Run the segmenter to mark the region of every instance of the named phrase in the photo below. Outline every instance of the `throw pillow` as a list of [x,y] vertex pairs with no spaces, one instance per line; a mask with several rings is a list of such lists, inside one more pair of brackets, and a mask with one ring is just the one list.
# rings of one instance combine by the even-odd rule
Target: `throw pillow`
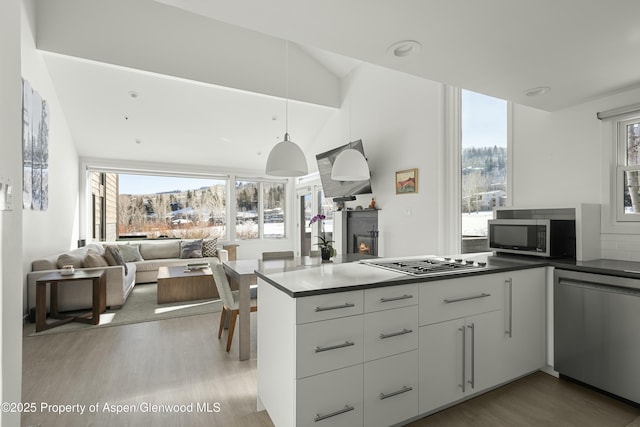
[[213,257],[217,256],[217,238],[212,238],[214,239],[207,239],[203,240],[202,255],[204,257]]
[[180,242],[180,258],[201,258],[203,255],[202,247],[203,243],[202,239],[197,239],[199,240],[183,241]]
[[59,256],[57,260],[57,265],[59,269],[66,265],[73,265],[74,268],[81,268],[83,259],[85,254],[76,254],[64,253]]
[[125,262],[131,262],[144,261],[140,253],[138,243],[133,245],[118,245],[119,249],[123,257]]
[[89,251],[83,260],[82,266],[86,268],[97,267],[108,267],[109,263],[104,256],[94,252]]
[[126,276],[128,273],[128,269],[120,251],[117,245],[109,245],[105,247],[105,251],[104,256],[110,266],[120,265],[124,266],[124,272]]

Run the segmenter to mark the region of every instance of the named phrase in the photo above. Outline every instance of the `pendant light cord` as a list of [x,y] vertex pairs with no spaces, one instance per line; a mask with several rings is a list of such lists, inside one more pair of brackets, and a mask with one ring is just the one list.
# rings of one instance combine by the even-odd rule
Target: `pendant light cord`
[[288,73],[288,40],[285,40],[285,98],[285,132],[288,136],[288,97],[289,99],[288,90],[288,78],[289,80]]
[[349,148],[351,148],[352,136],[352,108],[353,94],[352,79],[352,75],[353,69],[349,74],[349,83],[350,99],[349,114],[350,112],[349,131]]

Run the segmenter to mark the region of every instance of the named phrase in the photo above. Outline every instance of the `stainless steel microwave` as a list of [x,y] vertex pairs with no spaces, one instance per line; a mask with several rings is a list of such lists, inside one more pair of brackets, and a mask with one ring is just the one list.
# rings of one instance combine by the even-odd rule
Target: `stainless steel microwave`
[[499,252],[547,257],[575,257],[576,242],[575,237],[575,220],[535,219],[495,219],[489,220],[488,239],[489,249]]

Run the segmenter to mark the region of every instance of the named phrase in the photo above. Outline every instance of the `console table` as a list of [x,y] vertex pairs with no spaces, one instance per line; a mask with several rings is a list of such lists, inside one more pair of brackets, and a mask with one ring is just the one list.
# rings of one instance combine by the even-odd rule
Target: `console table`
[[[79,270],[69,275],[62,275],[59,271],[45,275],[36,281],[36,322],[35,331],[40,332],[72,321],[97,325],[100,320],[100,313],[106,311],[106,271],[100,270]],[[91,311],[73,315],[69,314],[62,314],[58,313],[58,285],[77,285],[87,280],[92,282],[92,307]],[[47,284],[50,284],[50,318],[58,320],[52,322],[47,322],[46,317],[46,290]]]

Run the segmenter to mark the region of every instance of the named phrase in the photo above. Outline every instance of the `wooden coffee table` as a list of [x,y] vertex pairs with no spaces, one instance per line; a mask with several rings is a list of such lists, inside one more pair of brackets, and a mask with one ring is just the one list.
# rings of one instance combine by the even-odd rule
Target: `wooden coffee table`
[[216,286],[213,277],[211,269],[207,268],[199,270],[187,271],[185,266],[167,267],[163,267],[158,268],[157,285],[157,300],[158,304],[196,300],[204,299],[219,298]]

